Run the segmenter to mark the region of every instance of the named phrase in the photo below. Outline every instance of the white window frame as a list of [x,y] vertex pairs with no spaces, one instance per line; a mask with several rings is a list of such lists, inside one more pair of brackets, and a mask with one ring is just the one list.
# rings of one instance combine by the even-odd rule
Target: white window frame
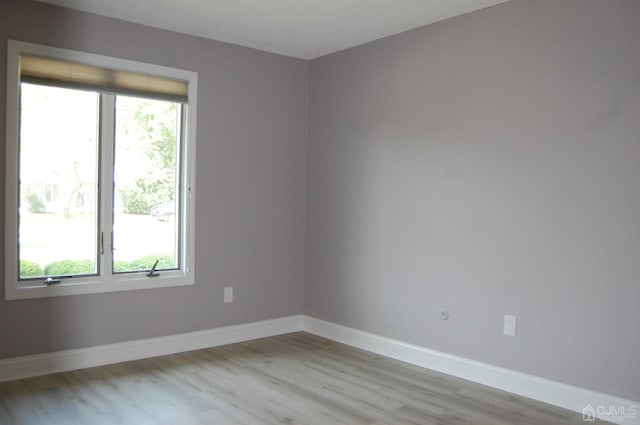
[[[17,41],[9,40],[7,63],[6,178],[5,211],[5,300],[11,300],[146,289],[190,285],[194,285],[195,172],[196,154],[197,72],[59,48]],[[145,272],[116,274],[112,273],[112,213],[108,208],[101,212],[99,225],[104,237],[104,249],[101,258],[98,276],[76,277],[62,280],[59,284],[46,286],[43,282],[18,280],[19,150],[19,138],[20,82],[19,59],[21,54],[49,57],[89,65],[181,80],[188,82],[188,102],[182,107],[186,110],[182,128],[182,156],[180,168],[180,210],[181,222],[179,247],[181,260],[180,269],[161,271],[158,277],[147,277]],[[104,165],[101,170],[101,181],[100,189],[102,199],[112,199],[113,183],[113,169]],[[101,129],[102,162],[113,159],[113,129]]]

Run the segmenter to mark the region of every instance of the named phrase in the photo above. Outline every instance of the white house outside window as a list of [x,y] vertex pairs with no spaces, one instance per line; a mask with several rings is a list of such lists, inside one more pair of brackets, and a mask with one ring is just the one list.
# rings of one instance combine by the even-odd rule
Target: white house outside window
[[195,131],[197,76],[194,72],[14,41],[8,45],[6,220],[6,299],[65,295],[193,284],[193,242],[195,151]]

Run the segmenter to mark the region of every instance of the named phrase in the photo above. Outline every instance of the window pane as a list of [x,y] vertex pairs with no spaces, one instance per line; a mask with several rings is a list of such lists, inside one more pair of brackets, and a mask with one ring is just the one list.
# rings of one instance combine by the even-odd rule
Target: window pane
[[98,117],[98,93],[21,83],[19,191],[19,279],[53,276],[71,276],[96,274],[98,265],[97,233]]
[[118,96],[116,101],[115,157],[114,176],[115,181],[114,202],[114,266],[114,272],[128,272],[149,270],[158,259],[157,269],[174,269],[179,267],[178,248],[180,222],[178,201],[180,197],[178,191],[179,175],[178,168],[181,105],[173,102]]

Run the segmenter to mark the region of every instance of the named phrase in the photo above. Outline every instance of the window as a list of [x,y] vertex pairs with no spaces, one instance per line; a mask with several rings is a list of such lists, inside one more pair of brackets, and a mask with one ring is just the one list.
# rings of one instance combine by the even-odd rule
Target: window
[[194,72],[14,41],[10,41],[8,52],[7,114],[6,237],[6,299],[15,299],[140,289],[193,284],[195,131],[197,76]]

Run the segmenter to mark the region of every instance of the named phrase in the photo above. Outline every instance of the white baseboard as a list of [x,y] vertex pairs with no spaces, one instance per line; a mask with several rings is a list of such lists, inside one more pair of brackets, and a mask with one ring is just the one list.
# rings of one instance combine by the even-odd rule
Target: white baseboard
[[[608,421],[628,425],[640,425],[640,403],[522,373],[453,355],[402,342],[304,315],[303,324],[304,331],[358,348],[471,381],[581,413],[586,406],[592,406],[595,411],[595,416]],[[618,410],[610,411],[610,406]],[[610,417],[618,415],[622,417]]]
[[[304,331],[378,354],[475,382],[581,413],[586,406],[593,406],[598,418],[625,425],[640,425],[640,403],[557,382],[410,344],[307,316],[295,315],[276,319],[162,337],[145,339],[93,347],[68,350],[0,360],[0,382],[16,379],[164,355],[233,343],[299,331]],[[636,417],[609,417],[606,409],[612,406],[615,414],[634,412]],[[598,408],[606,408],[598,414]]]
[[0,360],[0,382],[16,379],[127,361],[194,350],[288,333],[302,330],[303,319],[302,315],[296,315],[281,318],[188,333],[131,341],[99,346],[61,351]]

